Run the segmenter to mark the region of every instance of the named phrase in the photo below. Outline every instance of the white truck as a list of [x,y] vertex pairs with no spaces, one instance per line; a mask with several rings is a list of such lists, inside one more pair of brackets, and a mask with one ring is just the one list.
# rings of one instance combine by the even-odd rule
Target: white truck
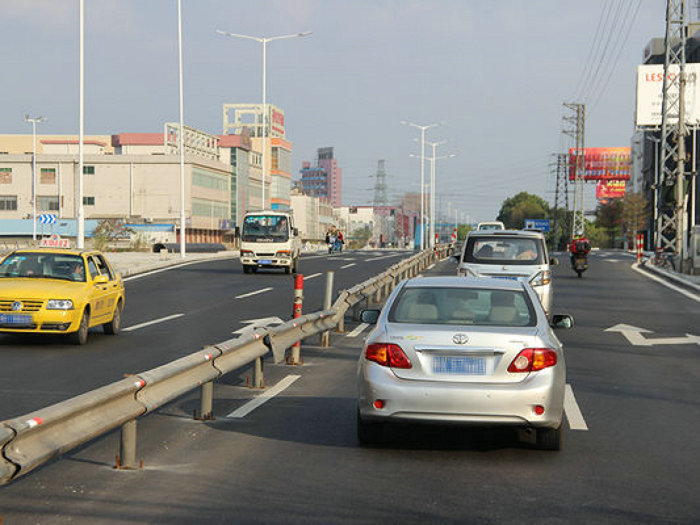
[[286,273],[298,273],[301,248],[301,240],[298,229],[294,227],[293,216],[290,212],[261,210],[245,214],[240,232],[240,260],[243,267],[244,273],[254,273],[259,268],[283,268]]

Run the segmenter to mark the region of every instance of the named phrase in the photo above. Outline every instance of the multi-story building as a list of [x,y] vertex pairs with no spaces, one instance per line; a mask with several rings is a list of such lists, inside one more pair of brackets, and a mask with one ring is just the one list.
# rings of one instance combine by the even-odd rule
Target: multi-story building
[[311,162],[305,160],[302,164],[300,185],[303,192],[308,195],[316,196],[325,198],[335,207],[340,207],[342,204],[342,170],[337,164],[332,147],[326,147],[317,149],[317,156],[316,165],[312,166]]
[[[292,144],[286,140],[284,113],[281,109],[271,104],[267,104],[267,113],[264,120],[267,125],[263,127],[262,104],[224,104],[223,111],[223,134],[232,133],[236,135],[250,134],[253,151],[262,152],[264,141],[266,146],[267,168],[267,174],[265,178],[265,200],[264,207],[275,210],[290,210],[291,172],[291,160]],[[267,133],[263,134],[263,129],[267,129]],[[262,185],[261,193],[258,198],[262,198]]]
[[333,215],[333,208],[327,200],[316,197],[305,195],[298,189],[293,189],[291,193],[291,206],[294,216],[295,222],[303,240],[322,241],[325,239],[325,233],[329,230],[330,226],[335,224],[335,219]]
[[[179,225],[181,212],[179,153],[173,150],[173,135],[166,127],[166,133],[127,133],[111,136],[85,137],[83,151],[83,206],[86,219],[116,218],[126,222],[167,223]],[[188,242],[219,241],[239,223],[245,210],[261,208],[259,185],[258,192],[246,190],[260,181],[260,171],[248,137],[213,136],[186,127],[185,158],[185,199],[186,233]],[[33,203],[33,187],[36,186],[37,213],[51,213],[62,219],[77,218],[78,164],[78,139],[71,136],[37,136],[36,183],[33,174],[32,135],[26,136],[0,136],[0,178],[0,219],[29,219],[28,232],[32,231]]]

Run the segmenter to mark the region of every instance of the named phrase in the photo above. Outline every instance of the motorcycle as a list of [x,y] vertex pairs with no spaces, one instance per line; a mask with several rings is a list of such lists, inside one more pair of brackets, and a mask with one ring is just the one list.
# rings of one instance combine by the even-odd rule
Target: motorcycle
[[571,268],[576,272],[578,277],[581,278],[583,273],[588,267],[587,256],[582,254],[571,254]]

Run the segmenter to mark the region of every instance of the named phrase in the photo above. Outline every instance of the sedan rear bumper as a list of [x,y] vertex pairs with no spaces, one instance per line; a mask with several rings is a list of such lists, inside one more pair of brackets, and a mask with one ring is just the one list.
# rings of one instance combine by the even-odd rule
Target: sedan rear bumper
[[[531,374],[521,382],[507,384],[404,380],[397,378],[391,369],[366,361],[360,365],[359,408],[362,419],[378,421],[450,423],[477,425],[502,425],[529,426],[541,428],[557,428],[562,422],[565,380],[562,368],[553,367]],[[373,405],[377,399],[383,401],[384,405],[380,410]],[[544,407],[544,413],[539,415],[534,412],[537,405]]]

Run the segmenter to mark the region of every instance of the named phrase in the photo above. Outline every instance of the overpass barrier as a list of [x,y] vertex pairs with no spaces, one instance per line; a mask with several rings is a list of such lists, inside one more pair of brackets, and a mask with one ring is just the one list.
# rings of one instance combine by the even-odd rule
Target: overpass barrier
[[[136,374],[45,408],[0,423],[0,485],[8,483],[21,477],[47,462],[117,428],[122,427],[122,454],[130,458],[135,457],[135,423],[138,418],[153,412],[164,405],[197,388],[202,387],[202,408],[199,419],[210,419],[213,382],[225,375],[252,363],[257,364],[256,373],[262,374],[262,359],[270,353],[276,363],[283,362],[286,352],[293,344],[311,336],[323,333],[341,326],[348,310],[369,300],[378,302],[389,294],[400,280],[416,275],[425,268],[436,258],[446,256],[448,251],[446,246],[433,251],[426,250],[393,265],[384,272],[340,293],[330,309],[306,314],[275,327],[260,328],[249,334],[213,345],[153,369]],[[257,377],[256,386],[263,386],[262,377]],[[138,468],[132,464],[125,464],[125,468]],[[133,450],[124,452],[124,445]]]

